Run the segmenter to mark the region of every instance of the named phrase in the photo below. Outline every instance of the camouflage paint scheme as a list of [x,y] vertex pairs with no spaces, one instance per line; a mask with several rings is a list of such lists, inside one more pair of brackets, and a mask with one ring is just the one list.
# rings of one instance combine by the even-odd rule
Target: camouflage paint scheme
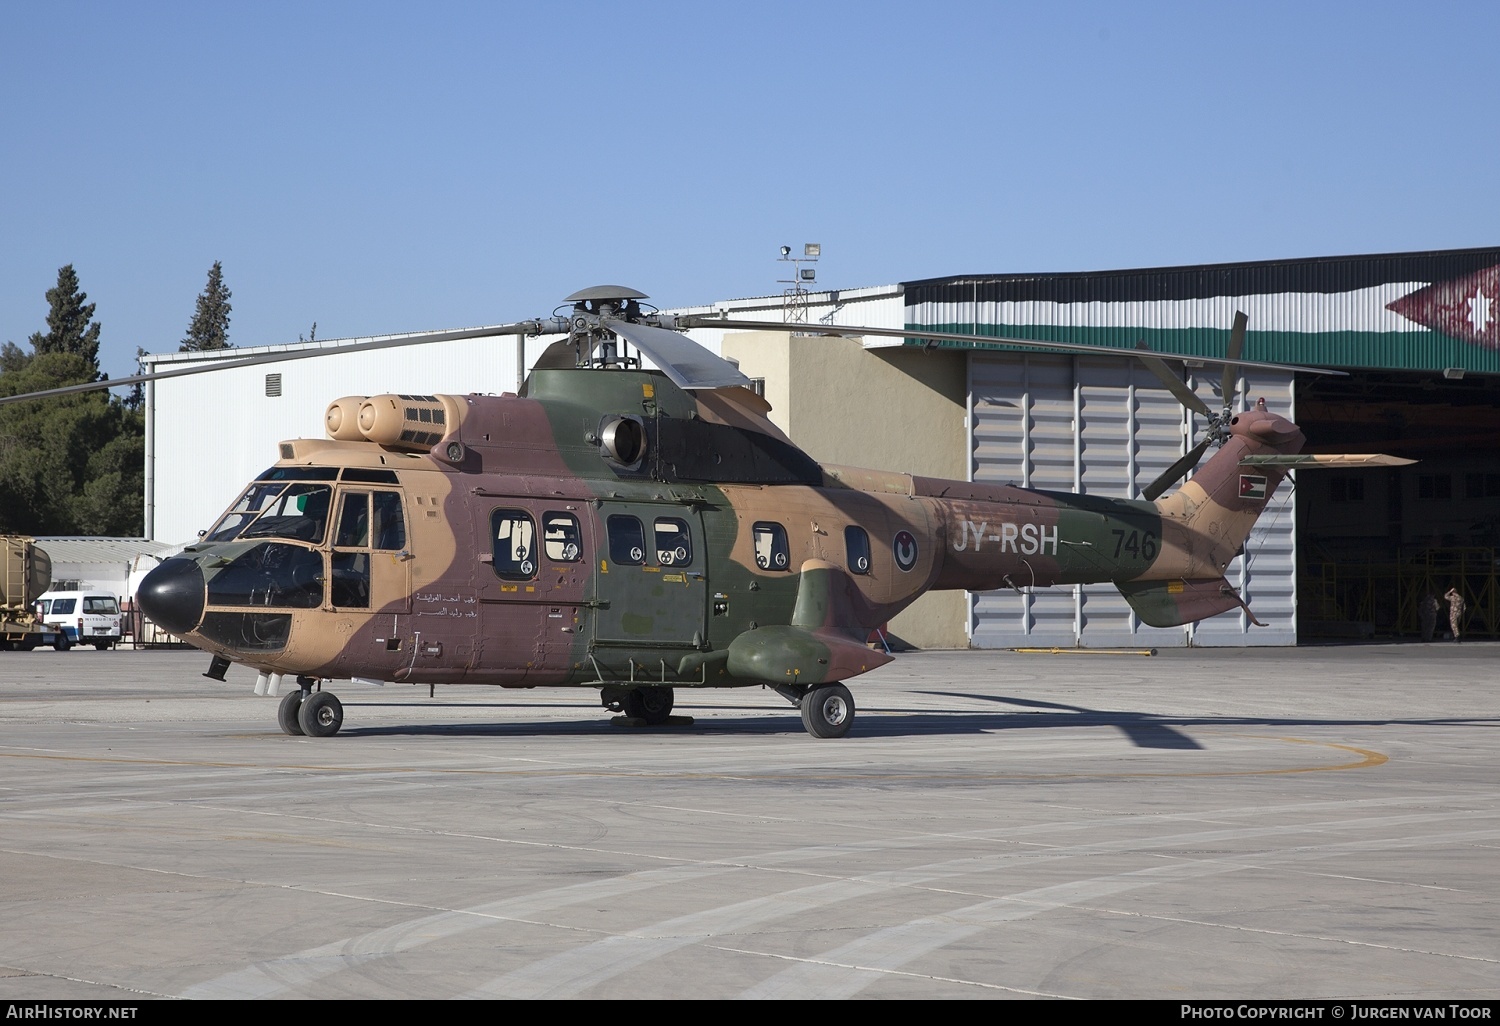
[[[199,543],[163,564],[142,584],[141,605],[162,625],[203,650],[268,674],[524,687],[556,685],[803,686],[845,680],[890,660],[865,644],[868,634],[930,589],[983,590],[1112,581],[1148,625],[1174,626],[1243,606],[1222,575],[1286,472],[1276,465],[1241,467],[1241,458],[1297,453],[1304,439],[1294,423],[1261,409],[1239,414],[1222,449],[1176,492],[1151,503],[817,465],[768,420],[766,402],[744,387],[685,392],[657,371],[610,369],[535,370],[521,396],[350,397],[329,407],[329,439],[283,442],[279,473],[306,468],[362,468],[366,478],[393,471],[394,484],[338,481],[320,541],[283,540],[306,580],[270,582],[305,596],[302,609],[267,605],[254,589],[245,603],[218,605],[196,590],[258,542],[247,539]],[[345,493],[398,492],[404,513],[405,543],[398,551],[363,547],[344,560],[368,558],[368,608],[332,605],[333,511]],[[685,553],[645,545],[639,566],[614,558],[609,517],[638,518],[648,539],[657,520],[687,525]],[[524,511],[532,523],[529,570],[502,576],[496,564],[495,511]],[[543,517],[552,512],[577,517],[579,552],[543,543]],[[868,536],[867,566],[859,573],[858,531]],[[231,640],[207,623],[237,625]]]

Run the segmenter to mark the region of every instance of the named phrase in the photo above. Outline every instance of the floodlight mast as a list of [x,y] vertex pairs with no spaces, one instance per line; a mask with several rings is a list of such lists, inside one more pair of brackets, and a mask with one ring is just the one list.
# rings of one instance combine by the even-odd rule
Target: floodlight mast
[[791,247],[783,245],[780,249],[780,261],[794,264],[791,279],[780,279],[777,283],[791,287],[783,289],[783,323],[807,323],[808,291],[803,283],[816,282],[816,268],[803,268],[802,263],[816,263],[821,255],[821,245],[817,243],[805,243],[801,257],[793,256]]

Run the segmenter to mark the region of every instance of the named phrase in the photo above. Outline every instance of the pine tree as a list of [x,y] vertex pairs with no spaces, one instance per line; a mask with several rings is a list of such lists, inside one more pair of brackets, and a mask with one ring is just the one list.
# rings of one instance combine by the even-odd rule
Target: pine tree
[[183,352],[226,349],[231,347],[228,341],[228,329],[232,307],[229,301],[232,294],[223,281],[221,262],[216,261],[209,270],[206,288],[197,298],[196,308],[185,337],[178,348]]
[[[0,406],[0,534],[139,534],[142,528],[144,414],[101,392],[47,398]],[[35,352],[29,355],[9,341],[0,347],[0,395],[15,395],[101,379],[97,362],[100,326],[89,322],[95,308],[78,289],[78,279],[71,264],[59,270],[57,287],[49,291],[48,331],[34,333],[29,340]]]
[[25,368],[32,356],[8,340],[0,349],[0,374],[19,371]]
[[68,264],[58,270],[57,285],[45,293],[50,306],[47,318],[48,331],[34,333],[29,340],[37,356],[52,353],[68,353],[82,357],[92,367],[92,380],[98,379],[98,357],[100,326],[97,322],[89,323],[95,310],[95,304],[86,303],[87,295],[79,290],[79,281],[73,265]]

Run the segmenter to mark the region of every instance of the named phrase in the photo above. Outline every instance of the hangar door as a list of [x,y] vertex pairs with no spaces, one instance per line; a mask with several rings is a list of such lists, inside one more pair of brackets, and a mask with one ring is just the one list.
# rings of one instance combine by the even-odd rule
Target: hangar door
[[[1138,362],[1117,357],[974,354],[969,359],[969,392],[973,480],[1132,499],[1199,439],[1203,426]],[[1244,552],[1231,563],[1226,576],[1268,627],[1256,627],[1241,610],[1177,628],[1152,628],[1141,623],[1116,589],[1108,584],[971,593],[970,638],[976,648],[1040,646],[1145,647],[1295,645],[1295,522],[1292,486],[1284,482],[1247,540]],[[1292,417],[1292,375],[1278,372],[1248,372],[1241,396],[1264,397],[1272,410]],[[1187,380],[1211,407],[1218,408],[1218,374],[1210,367]]]

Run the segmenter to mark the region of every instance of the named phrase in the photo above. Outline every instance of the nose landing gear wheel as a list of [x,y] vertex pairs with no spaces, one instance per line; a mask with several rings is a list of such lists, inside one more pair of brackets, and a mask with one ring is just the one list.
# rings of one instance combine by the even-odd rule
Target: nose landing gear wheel
[[800,705],[803,724],[808,733],[817,738],[825,739],[842,737],[847,734],[854,720],[855,708],[852,696],[846,687],[839,682],[810,688],[802,697]]
[[307,696],[302,700],[297,715],[297,720],[302,733],[310,737],[328,737],[337,733],[342,724],[343,712],[341,702],[330,692],[318,692]]
[[286,694],[279,704],[277,717],[279,726],[284,733],[293,736],[303,736],[303,731],[299,721],[299,712],[303,699],[303,693],[299,690],[294,690]]

